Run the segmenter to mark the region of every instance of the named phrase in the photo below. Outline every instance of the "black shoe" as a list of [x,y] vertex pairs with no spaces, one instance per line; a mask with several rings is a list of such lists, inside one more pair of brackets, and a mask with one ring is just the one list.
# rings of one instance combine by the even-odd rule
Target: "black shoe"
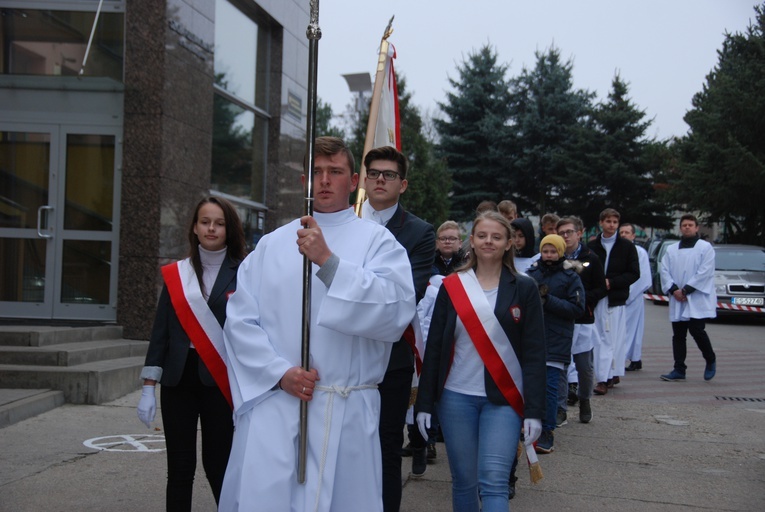
[[543,431],[536,443],[535,450],[537,454],[548,454],[554,451],[554,436],[553,431],[543,430]]
[[581,399],[579,407],[579,418],[581,423],[589,423],[592,419],[592,413],[590,401],[589,399]]
[[556,425],[557,427],[561,427],[567,424],[567,415],[566,411],[561,408],[557,408],[556,421]]
[[402,457],[411,457],[412,455],[413,450],[410,442],[407,445],[402,448]]
[[642,370],[642,362],[638,360],[639,361],[631,361],[629,365],[625,368],[625,371],[635,371]]
[[571,406],[575,405],[579,400],[578,395],[578,387],[577,383],[569,383],[568,390],[567,405]]
[[431,444],[427,444],[427,462],[430,463],[434,462],[437,456],[436,448],[435,443],[429,443]]
[[511,474],[509,481],[509,490],[508,499],[511,499],[510,500],[514,498],[516,493],[516,481],[519,479],[515,476]]
[[411,473],[413,477],[421,477],[425,472],[427,468],[427,452],[425,447],[419,449],[413,449],[412,454],[412,469]]

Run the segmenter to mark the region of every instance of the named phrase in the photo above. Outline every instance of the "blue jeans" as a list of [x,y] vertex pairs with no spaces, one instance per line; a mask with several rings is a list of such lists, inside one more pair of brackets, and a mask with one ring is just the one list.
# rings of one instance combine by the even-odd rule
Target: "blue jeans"
[[556,367],[547,366],[546,369],[547,378],[546,395],[546,412],[545,417],[543,420],[543,431],[552,431],[556,429],[557,417],[558,387],[561,377],[562,371]]
[[508,494],[508,481],[511,467],[515,458],[522,422],[521,417],[508,405],[495,405],[485,397],[466,395],[443,389],[437,408],[448,457],[452,479],[452,499],[454,512],[507,512],[509,507]]

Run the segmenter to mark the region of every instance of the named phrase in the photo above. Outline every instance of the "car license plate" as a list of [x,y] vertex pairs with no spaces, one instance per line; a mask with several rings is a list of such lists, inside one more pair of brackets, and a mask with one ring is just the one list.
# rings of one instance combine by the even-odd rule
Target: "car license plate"
[[765,299],[761,298],[739,297],[731,297],[731,303],[737,305],[759,306],[763,306],[765,302]]

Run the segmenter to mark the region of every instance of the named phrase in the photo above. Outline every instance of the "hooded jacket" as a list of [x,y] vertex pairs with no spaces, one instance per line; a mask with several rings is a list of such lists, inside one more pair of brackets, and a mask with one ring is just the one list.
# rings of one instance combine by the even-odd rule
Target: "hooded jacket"
[[584,289],[580,279],[567,260],[562,258],[553,262],[536,261],[528,270],[527,274],[537,282],[543,303],[547,360],[553,362],[570,363],[575,320],[583,315],[585,310],[585,300]]

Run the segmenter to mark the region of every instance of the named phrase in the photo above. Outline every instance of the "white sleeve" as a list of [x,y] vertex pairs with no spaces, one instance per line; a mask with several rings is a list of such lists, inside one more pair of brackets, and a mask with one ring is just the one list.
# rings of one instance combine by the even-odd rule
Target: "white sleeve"
[[276,352],[267,333],[261,327],[259,291],[263,269],[263,255],[268,241],[264,237],[253,252],[245,259],[238,269],[236,290],[229,299],[227,306],[227,319],[224,326],[224,342],[226,350],[228,373],[235,413],[242,413],[267,396],[285,373],[293,365]]
[[411,267],[406,251],[387,229],[379,229],[370,239],[369,246],[358,250],[366,250],[363,266],[344,259],[339,253],[340,261],[335,276],[319,309],[317,317],[318,325],[349,335],[389,342],[397,342],[406,328],[411,322],[416,311],[415,296]]

